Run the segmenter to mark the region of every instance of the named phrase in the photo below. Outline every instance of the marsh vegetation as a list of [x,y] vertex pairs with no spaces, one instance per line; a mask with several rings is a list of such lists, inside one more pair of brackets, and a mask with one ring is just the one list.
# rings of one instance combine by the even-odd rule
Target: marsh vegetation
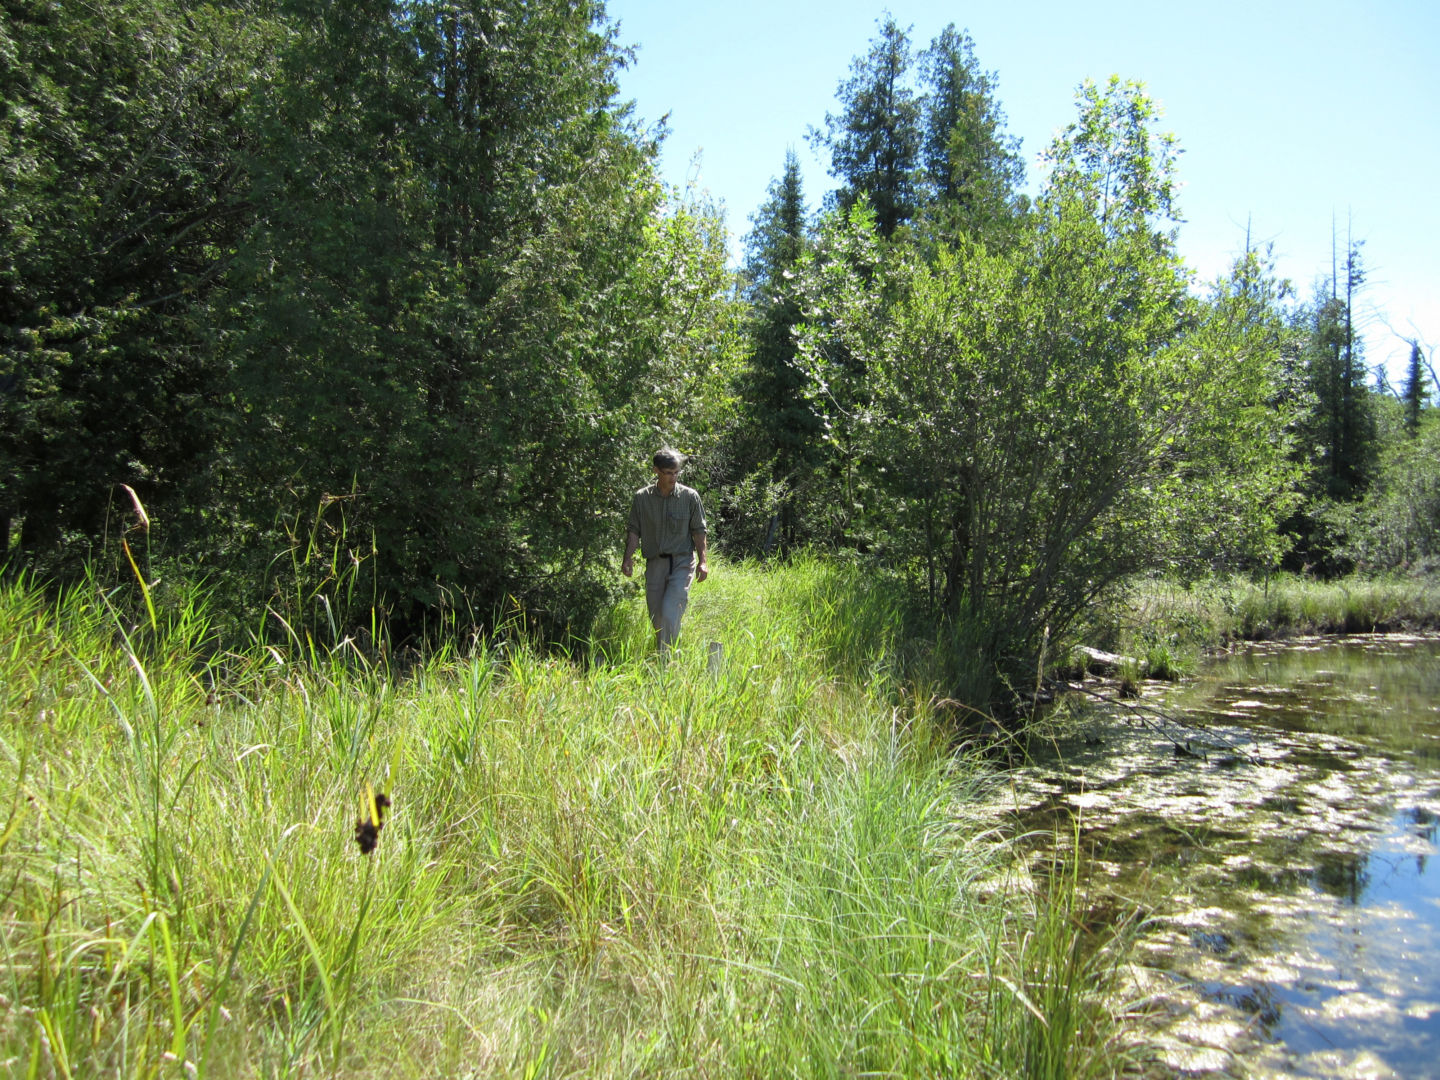
[[[712,672],[704,646],[684,648],[663,672],[648,659],[648,633],[636,602],[617,607],[588,664],[535,649],[519,623],[401,669],[363,658],[350,642],[273,639],[243,651],[209,652],[203,605],[155,622],[122,614],[94,590],[75,590],[53,603],[24,584],[4,588],[0,753],[0,936],[5,952],[0,1060],[19,1075],[416,1076],[820,1075],[855,1069],[890,1075],[1097,1076],[1120,1074],[1134,1058],[1119,1048],[1111,933],[1073,918],[1086,886],[1061,869],[1038,878],[1015,872],[1010,845],[959,825],[955,808],[978,797],[982,773],[951,754],[949,734],[894,672],[891,602],[860,575],[809,562],[778,574],[729,567],[697,590],[687,640],[725,642],[724,666]],[[369,818],[367,787],[392,800],[371,855],[355,844],[356,819]]]

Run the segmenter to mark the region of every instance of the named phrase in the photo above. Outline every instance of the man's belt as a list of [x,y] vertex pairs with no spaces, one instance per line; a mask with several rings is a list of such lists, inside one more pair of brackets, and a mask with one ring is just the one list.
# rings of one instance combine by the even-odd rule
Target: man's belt
[[668,574],[673,574],[674,564],[674,559],[677,557],[686,558],[693,554],[693,549],[691,552],[662,554],[647,558],[647,562],[663,559],[667,560],[668,564]]

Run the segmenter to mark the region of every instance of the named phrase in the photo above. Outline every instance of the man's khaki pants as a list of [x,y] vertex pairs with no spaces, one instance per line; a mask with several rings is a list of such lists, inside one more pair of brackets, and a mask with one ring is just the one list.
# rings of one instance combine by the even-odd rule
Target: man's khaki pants
[[692,579],[693,552],[646,559],[646,598],[649,615],[657,636],[657,644],[662,658],[667,655],[669,647],[678,637],[682,617],[688,603],[688,595]]

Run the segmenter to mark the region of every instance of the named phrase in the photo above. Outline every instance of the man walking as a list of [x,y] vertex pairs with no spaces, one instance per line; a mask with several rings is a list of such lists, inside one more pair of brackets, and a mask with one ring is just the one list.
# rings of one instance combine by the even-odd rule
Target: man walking
[[627,578],[633,575],[633,555],[638,545],[645,560],[645,581],[647,606],[662,661],[667,657],[669,646],[676,640],[687,603],[693,568],[695,581],[704,581],[708,575],[706,523],[700,497],[694,489],[677,482],[684,458],[671,449],[661,449],[652,458],[656,482],[634,493],[621,571]]

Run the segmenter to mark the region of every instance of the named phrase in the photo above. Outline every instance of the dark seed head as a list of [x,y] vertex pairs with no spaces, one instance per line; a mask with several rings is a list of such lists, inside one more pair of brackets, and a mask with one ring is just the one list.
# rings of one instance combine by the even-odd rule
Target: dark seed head
[[355,830],[355,838],[362,853],[368,855],[374,850],[378,842],[379,831],[381,826],[361,818],[357,823]]
[[389,797],[378,792],[374,797],[375,820],[371,820],[368,814],[362,815],[357,821],[355,829],[355,839],[362,853],[368,855],[376,848],[385,813],[391,804]]

